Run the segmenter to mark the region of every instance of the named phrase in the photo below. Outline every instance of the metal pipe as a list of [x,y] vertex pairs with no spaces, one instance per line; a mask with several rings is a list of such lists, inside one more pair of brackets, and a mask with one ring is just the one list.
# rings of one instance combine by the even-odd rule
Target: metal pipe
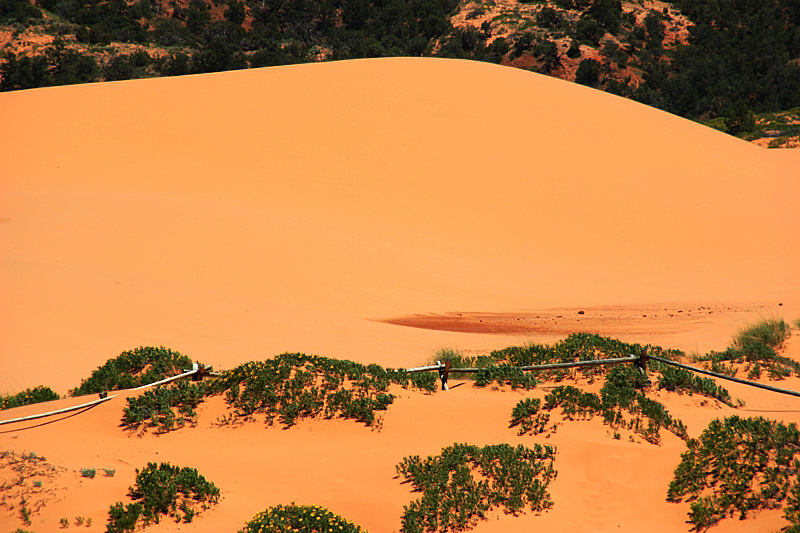
[[707,370],[701,369],[659,357],[647,355],[646,358],[695,372],[712,376],[718,378],[771,391],[800,397],[800,392],[779,388],[756,382],[741,379]]
[[0,425],[36,419],[77,410],[93,406],[108,401],[117,396],[109,396],[79,405],[45,413],[37,414],[8,420],[0,421]]

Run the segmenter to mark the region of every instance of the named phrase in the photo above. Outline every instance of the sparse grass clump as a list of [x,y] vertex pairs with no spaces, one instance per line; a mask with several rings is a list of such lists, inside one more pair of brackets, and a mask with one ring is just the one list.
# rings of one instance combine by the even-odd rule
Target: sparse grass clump
[[33,452],[19,454],[13,451],[0,451],[0,473],[2,477],[0,484],[0,511],[5,512],[12,511],[26,525],[30,525],[33,517],[50,501],[56,496],[56,491],[45,482],[56,477],[64,468],[47,463],[45,457],[40,456]]
[[464,444],[455,444],[442,450],[441,454],[423,460],[418,456],[406,457],[397,467],[397,473],[413,485],[415,490],[422,493],[421,497],[404,508],[401,532],[408,533],[462,531],[472,527],[491,510],[500,507],[507,513],[518,514],[527,508],[540,513],[553,505],[546,487],[558,475],[553,466],[556,448],[536,444],[533,448],[503,444],[481,447]]
[[752,342],[756,342],[764,344],[774,349],[778,349],[782,347],[784,342],[791,334],[789,325],[782,319],[767,319],[745,328],[739,331],[734,339],[734,344],[739,347]]
[[[450,348],[442,348],[437,351],[436,354],[427,361],[426,365],[433,365],[440,361],[443,364],[450,362],[452,368],[484,368],[492,365],[495,363],[494,359],[490,356],[481,355],[477,356],[465,356],[461,351]],[[455,379],[475,379],[475,375],[471,373],[463,373],[451,372],[449,377]]]
[[168,463],[148,463],[147,467],[141,471],[137,470],[135,486],[130,487],[128,495],[135,501],[127,505],[117,501],[109,510],[109,519],[106,531],[110,533],[134,532],[138,524],[146,526],[152,523],[159,523],[162,515],[169,516],[177,522],[191,523],[199,508],[205,510],[218,502],[220,491],[214,484],[208,481],[193,468],[172,466]]
[[140,347],[133,350],[124,352],[115,358],[108,360],[106,364],[96,369],[88,379],[83,380],[80,386],[70,391],[71,396],[77,396],[114,390],[133,388],[156,382],[175,375],[191,370],[193,363],[191,359],[184,355],[164,347]]
[[27,405],[61,399],[60,396],[47,386],[38,386],[36,387],[27,389],[14,395],[4,396],[0,396],[0,410],[8,409]]
[[794,527],[800,527],[800,486],[798,479],[800,460],[794,458],[800,453],[800,432],[794,424],[788,425],[761,417],[747,418],[732,416],[721,420],[717,419],[711,422],[698,438],[687,440],[687,451],[683,453],[667,495],[668,501],[679,502],[685,499],[691,502],[689,520],[700,531],[729,516],[744,519],[752,512],[761,509],[778,509],[785,500],[784,514]]
[[782,379],[789,376],[793,373],[800,374],[800,363],[780,355],[775,351],[782,347],[785,340],[791,333],[789,326],[784,320],[768,319],[743,329],[736,336],[732,345],[722,352],[711,352],[704,356],[695,358],[696,361],[710,363],[710,370],[720,373],[733,376],[741,369],[739,365],[743,365],[749,379],[757,379],[761,377],[763,371],[766,370],[770,379]]
[[347,533],[366,533],[361,527],[324,508],[316,506],[300,506],[292,504],[286,506],[280,505],[269,508],[253,517],[239,533],[328,533],[332,532]]
[[295,353],[286,353],[264,361],[253,361],[224,372],[217,378],[198,384],[188,383],[170,384],[128,399],[128,407],[124,409],[123,424],[130,429],[154,427],[163,432],[182,427],[187,422],[195,423],[197,414],[195,408],[209,396],[223,394],[233,412],[230,421],[252,419],[256,414],[265,415],[267,424],[273,424],[276,419],[285,426],[292,426],[300,419],[320,416],[350,418],[371,426],[378,422],[376,411],[385,411],[395,398],[388,390],[391,384],[414,387],[430,392],[436,389],[436,375],[429,373],[408,373],[404,371],[387,369],[375,364],[365,365],[349,361]]
[[96,477],[96,469],[94,468],[82,468],[81,471],[81,475],[88,478],[92,479]]

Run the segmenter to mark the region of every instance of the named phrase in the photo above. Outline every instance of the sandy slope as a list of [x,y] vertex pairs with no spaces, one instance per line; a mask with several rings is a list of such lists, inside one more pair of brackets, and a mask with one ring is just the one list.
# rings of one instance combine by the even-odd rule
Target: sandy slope
[[[395,366],[419,363],[445,345],[479,352],[529,340],[551,342],[569,331],[586,330],[691,350],[723,349],[736,329],[761,316],[800,317],[800,180],[800,152],[763,150],[688,121],[606,94],[551,78],[485,64],[427,59],[384,59],[284,67],[197,76],[42,89],[0,95],[0,303],[0,394],[46,382],[62,394],[109,358],[138,345],[165,345],[221,368],[291,350]],[[34,450],[72,471],[70,496],[47,508],[45,531],[61,516],[83,514],[101,522],[108,505],[123,495],[135,467],[162,458],[198,467],[227,491],[225,503],[195,528],[235,527],[267,504],[294,499],[328,505],[375,531],[391,531],[410,493],[393,479],[393,465],[407,453],[432,453],[456,440],[517,442],[505,422],[517,394],[490,395],[463,386],[451,395],[415,396],[396,402],[380,434],[345,422],[308,423],[293,431],[212,428],[209,418],[198,428],[163,437],[129,438],[117,428],[122,399],[65,421],[0,436],[0,449]],[[588,518],[573,511],[603,487],[611,464],[563,468],[553,494],[573,502],[542,517],[482,524],[480,531],[506,530],[541,523],[554,530],[583,530],[587,519],[595,530],[638,530],[644,513],[657,512],[668,530],[685,530],[685,509],[638,495],[631,506],[610,498]],[[635,473],[616,481],[625,491],[658,494],[679,455],[680,443],[666,441],[662,449],[611,442],[599,424],[590,437],[564,432],[564,456],[591,443],[626,464],[656,465],[653,485]],[[443,429],[428,417],[411,433],[407,426],[433,403],[455,411]],[[74,469],[89,465],[118,467],[115,478],[81,482]],[[285,456],[304,457],[304,468],[290,471]],[[578,501],[570,479],[586,486]],[[100,482],[112,491],[97,499]]]

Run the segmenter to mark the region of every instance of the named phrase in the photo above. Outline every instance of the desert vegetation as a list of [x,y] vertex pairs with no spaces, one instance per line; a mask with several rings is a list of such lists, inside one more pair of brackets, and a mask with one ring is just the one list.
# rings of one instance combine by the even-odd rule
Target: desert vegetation
[[210,396],[222,394],[233,412],[226,422],[249,420],[257,414],[264,415],[267,425],[278,421],[287,427],[295,424],[299,419],[317,416],[350,418],[370,426],[379,421],[375,411],[385,411],[394,400],[394,396],[387,391],[392,383],[428,391],[435,390],[436,377],[432,374],[411,374],[401,370],[385,369],[377,364],[365,365],[348,361],[295,353],[282,355],[263,361],[246,363],[223,373],[218,377],[201,383],[178,383],[148,391],[137,397],[129,399],[123,415],[123,424],[130,429],[153,427],[161,431],[168,431],[196,421],[196,406]]
[[41,510],[49,500],[55,496],[55,491],[49,482],[61,473],[64,469],[47,462],[46,458],[31,452],[17,453],[13,451],[0,451],[0,470],[8,470],[3,477],[0,486],[0,507],[17,514],[20,520],[27,525],[31,525],[31,518]]
[[761,145],[769,148],[796,147],[800,139],[800,107],[786,110],[760,113],[753,113],[743,103],[731,109],[730,116],[721,116],[708,120],[704,124],[713,128],[749,141],[756,141]]
[[[593,334],[574,334],[553,345],[512,346],[475,358],[453,350],[437,351],[433,361],[448,361],[454,367],[479,367],[473,385],[531,389],[539,383],[572,381],[574,385],[557,385],[542,398],[523,398],[511,411],[510,426],[518,428],[518,434],[550,434],[558,429],[550,414],[559,408],[564,420],[581,420],[600,416],[618,440],[625,431],[658,445],[664,429],[685,440],[687,446],[669,489],[668,500],[690,502],[689,521],[700,531],[731,515],[745,518],[754,510],[781,508],[794,527],[800,527],[800,487],[798,483],[800,434],[795,426],[760,418],[731,417],[713,421],[697,439],[690,438],[684,423],[671,415],[663,404],[647,396],[657,390],[702,395],[733,407],[729,393],[712,380],[652,359],[643,367],[625,364],[521,372],[520,366],[614,358],[643,353],[674,359],[686,358],[683,352],[627,343]],[[262,361],[252,361],[199,382],[177,381],[128,398],[122,424],[133,431],[151,428],[164,433],[197,422],[197,407],[211,396],[223,396],[231,411],[217,424],[234,424],[263,417],[264,423],[290,427],[303,418],[349,418],[370,426],[380,425],[380,414],[396,399],[388,388],[397,385],[430,393],[436,390],[436,373],[416,373],[297,353],[287,353]],[[455,444],[426,459],[409,455],[396,466],[397,475],[422,495],[405,507],[401,520],[403,533],[468,530],[495,508],[514,515],[527,509],[539,513],[553,506],[546,487],[555,477],[555,447],[500,444],[482,447],[466,444]],[[109,508],[108,533],[129,532],[168,517],[178,522],[188,522],[219,499],[219,489],[193,469],[151,463],[138,473],[129,493],[132,503],[118,502]],[[776,355],[791,331],[783,320],[766,320],[740,330],[727,350],[698,358],[717,369],[720,365],[762,365],[773,379],[797,371],[792,360]],[[99,368],[73,392],[135,386],[181,372],[192,364],[188,358],[165,348],[141,348],[124,353]],[[261,531],[361,531],[360,527],[324,508],[293,505],[270,507],[247,523],[242,533]],[[20,518],[26,525],[42,504],[31,497],[41,491],[43,479],[35,479],[29,488],[24,480],[47,466],[39,456],[3,452],[2,458],[21,473],[19,482],[3,485],[3,506],[18,505]],[[79,470],[82,477],[93,478],[100,472],[111,478],[115,469],[87,467]],[[604,381],[599,393],[583,391],[579,386],[599,379]]]
[[39,386],[27,389],[14,395],[0,396],[0,410],[8,409],[36,403],[45,402],[60,399],[59,395],[49,387],[45,386]]
[[132,532],[138,527],[160,522],[162,515],[171,517],[177,522],[191,523],[197,513],[207,509],[218,502],[221,493],[214,483],[208,481],[193,468],[172,466],[168,463],[148,463],[147,467],[136,473],[135,485],[129,488],[129,496],[134,503],[116,502],[109,510],[109,518],[106,531],[110,533]]
[[90,377],[82,381],[81,385],[71,390],[70,395],[76,396],[122,389],[133,388],[156,382],[171,376],[177,375],[192,369],[193,361],[186,356],[164,347],[151,347],[147,346],[126,351],[115,358],[110,359],[102,366],[93,371]]
[[268,508],[254,516],[239,533],[328,533],[332,532],[351,533],[365,533],[361,527],[351,522],[327,509],[313,505],[297,505],[293,503],[289,505],[280,505]]
[[738,332],[731,346],[722,352],[711,352],[703,356],[694,358],[698,362],[703,362],[708,369],[716,372],[733,376],[741,371],[746,374],[748,379],[759,379],[766,370],[769,379],[782,379],[791,375],[800,373],[800,364],[789,358],[781,356],[776,352],[783,346],[784,340],[791,335],[791,330],[788,324],[782,319],[766,319],[747,327]]
[[[505,365],[509,367],[530,366],[554,363],[563,363],[627,357],[640,354],[645,351],[652,355],[670,359],[674,359],[685,355],[681,351],[664,349],[657,346],[624,343],[618,340],[595,334],[575,333],[552,345],[532,344],[521,346],[512,346],[491,352],[491,359],[498,365]],[[560,381],[581,377],[591,381],[608,373],[611,367],[604,366],[590,366],[568,369],[534,370],[529,374],[540,381]],[[500,380],[487,379],[479,381],[486,384]],[[487,378],[491,375],[487,371]],[[655,362],[649,362],[652,366]]]
[[528,509],[539,513],[553,506],[547,488],[557,474],[553,466],[556,451],[554,447],[536,444],[533,448],[503,444],[481,447],[465,444],[455,444],[446,448],[438,455],[422,459],[418,456],[405,457],[397,467],[397,474],[413,485],[414,490],[422,493],[421,497],[404,508],[401,531],[408,533],[462,531],[471,528],[492,509],[500,508],[509,513],[516,514]]
[[800,460],[794,458],[800,450],[800,432],[794,424],[788,425],[761,417],[750,418],[733,416],[712,421],[697,439],[689,439],[668,491],[667,500],[675,502],[690,501],[689,521],[699,530],[704,530],[727,517],[747,518],[749,514],[761,509],[778,509],[785,503],[784,514],[794,527],[800,526],[800,488],[797,475],[800,470]]
[[559,386],[545,396],[543,406],[538,399],[525,399],[519,402],[512,411],[510,427],[519,426],[519,434],[555,431],[556,425],[548,426],[550,416],[548,412],[560,406],[565,417],[570,420],[591,418],[596,415],[602,415],[604,422],[614,430],[615,437],[619,438],[619,429],[624,428],[633,431],[649,442],[656,444],[660,442],[662,428],[670,431],[682,438],[687,438],[686,428],[682,422],[672,417],[663,404],[647,397],[643,391],[647,384],[647,379],[633,366],[616,366],[609,373],[600,395],[584,391],[572,386]]

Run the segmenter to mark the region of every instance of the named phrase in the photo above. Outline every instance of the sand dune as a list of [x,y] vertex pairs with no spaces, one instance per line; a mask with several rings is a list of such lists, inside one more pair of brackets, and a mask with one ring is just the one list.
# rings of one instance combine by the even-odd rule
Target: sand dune
[[[110,356],[140,344],[164,344],[221,366],[289,349],[395,364],[412,364],[442,345],[484,349],[508,344],[508,338],[423,333],[365,321],[418,313],[535,311],[555,307],[684,302],[698,307],[723,302],[758,304],[767,315],[800,304],[796,239],[800,228],[799,153],[765,151],[682,119],[599,92],[517,70],[459,61],[383,59],[35,90],[1,95],[4,120],[2,200],[2,322],[2,387],[11,392],[45,378],[63,390]],[[678,340],[689,349],[723,348],[733,328],[728,322],[720,336]],[[36,378],[30,370],[50,361],[53,373]]]
[[[725,348],[736,329],[762,316],[800,317],[800,152],[764,150],[689,121],[601,92],[519,70],[462,61],[396,58],[293,66],[193,76],[40,89],[0,95],[3,128],[0,176],[0,394],[46,383],[63,394],[109,358],[139,345],[164,345],[221,368],[290,350],[396,366],[417,365],[443,346],[480,352],[526,341],[550,342],[572,331],[592,331],[634,341],[700,351]],[[224,505],[192,527],[201,531],[239,524],[280,497],[329,505],[373,531],[393,531],[410,493],[392,478],[394,464],[406,453],[432,453],[456,440],[514,441],[504,423],[517,394],[485,395],[465,387],[457,396],[411,397],[393,407],[381,434],[344,422],[308,423],[290,432],[249,428],[230,433],[207,424],[194,430],[157,438],[128,438],[117,427],[121,398],[80,416],[28,431],[0,435],[2,447],[40,451],[69,469],[91,460],[118,465],[121,476],[104,481],[116,496],[98,500],[89,488],[75,493],[98,523],[131,481],[130,474],[147,459],[165,458],[209,469],[208,477],[229,488]],[[609,502],[588,522],[571,522],[556,510],[544,516],[484,523],[476,531],[498,531],[543,524],[554,530],[637,531],[644,508]],[[365,441],[373,452],[360,475],[322,459],[326,484],[304,482],[312,468],[277,478],[269,473],[284,452],[318,454],[323,435],[346,465],[363,455],[349,448]],[[498,403],[482,417],[456,420],[419,446],[418,433],[406,433],[413,414],[429,402]],[[621,460],[649,464],[664,452],[671,458],[653,473],[662,483],[679,456],[680,442],[633,450],[609,441],[598,425],[596,445]],[[658,501],[668,531],[686,531],[685,508],[668,504]],[[269,458],[242,464],[237,451],[265,446],[269,439]],[[47,522],[77,506],[71,496],[48,511]],[[224,441],[233,450],[208,458],[208,442]],[[564,436],[565,449],[587,445],[580,434]],[[617,481],[628,491],[638,491],[635,476]],[[596,491],[605,469],[585,481]],[[566,483],[553,491],[566,497],[573,489]],[[428,420],[422,434],[435,430]]]

